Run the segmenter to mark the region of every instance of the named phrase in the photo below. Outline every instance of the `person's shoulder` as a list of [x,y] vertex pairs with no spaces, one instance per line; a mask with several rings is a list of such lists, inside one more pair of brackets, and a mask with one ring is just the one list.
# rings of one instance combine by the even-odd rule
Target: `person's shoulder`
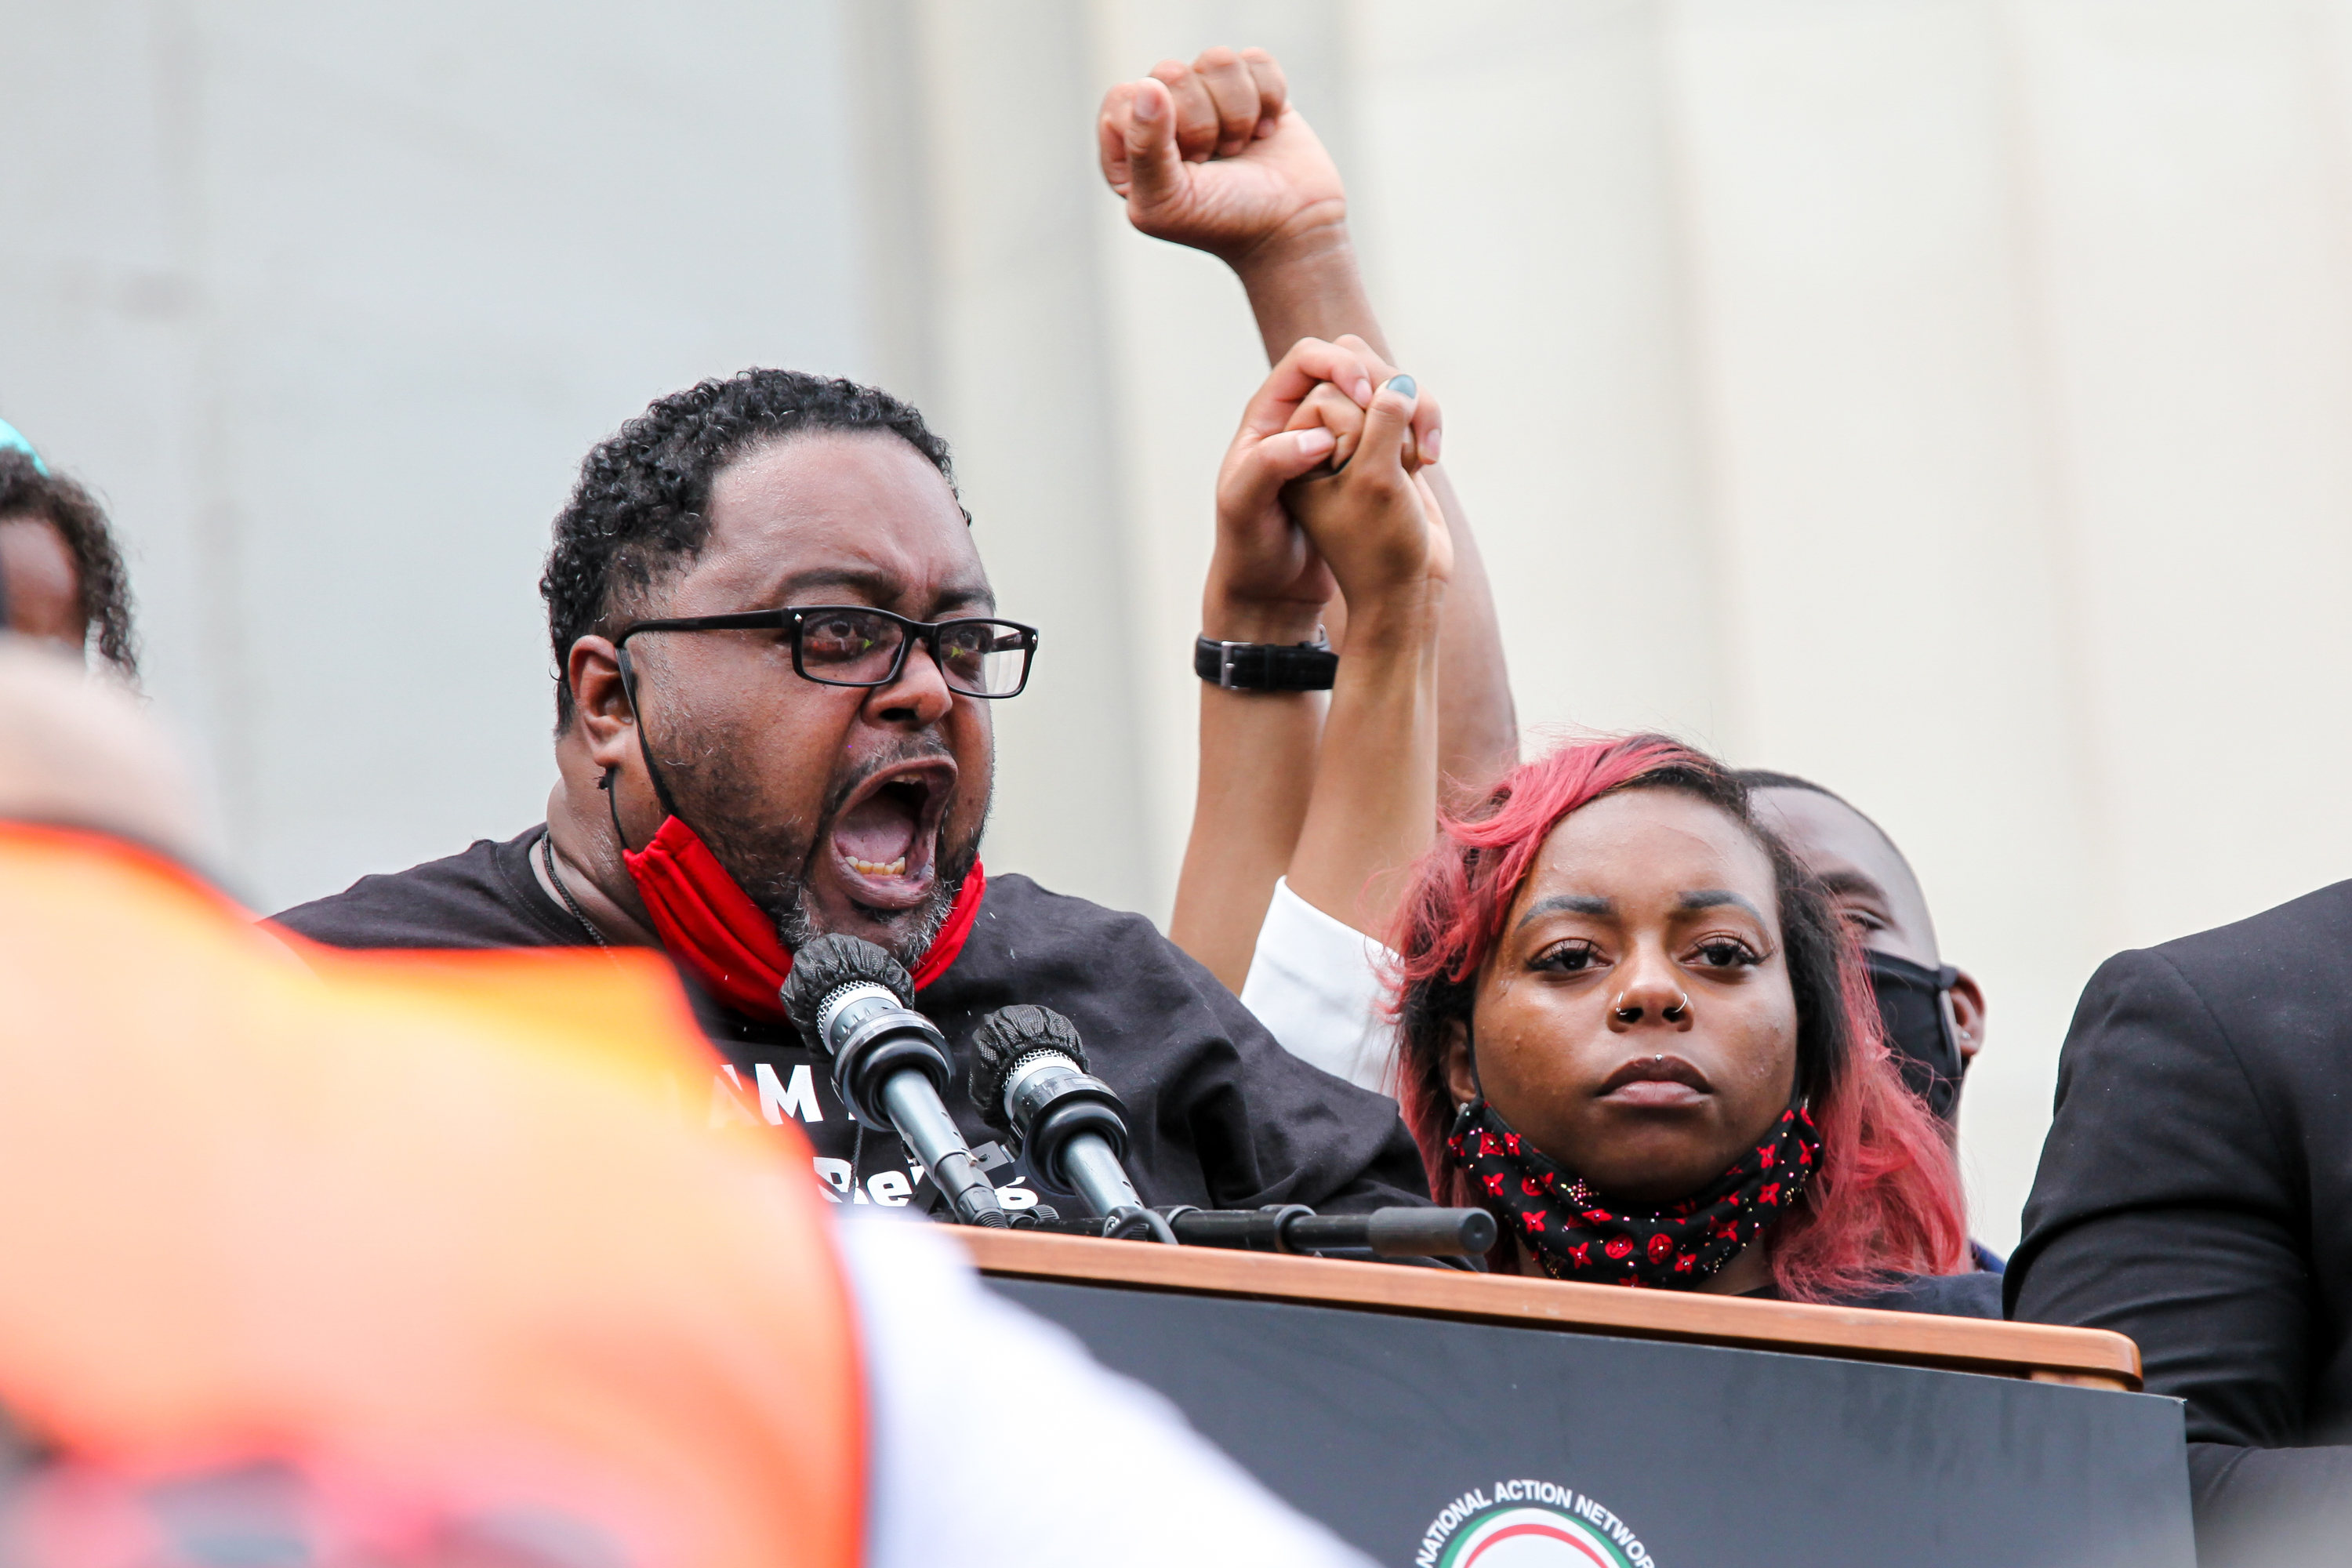
[[[2340,971],[2340,954],[2352,941],[2352,879],[2333,884],[2241,920],[2160,943],[2145,951],[2164,960],[2193,981],[2209,973],[2253,970],[2275,976],[2312,967],[2334,974]],[[2352,974],[2337,982],[2352,986]]]
[[2336,1041],[2352,1014],[2352,971],[2340,958],[2352,942],[2352,880],[2325,888],[2242,920],[2144,948],[2118,952],[2102,964],[2086,987],[2069,1041],[2098,1037],[2122,1023],[2165,1020],[2165,1037],[2228,1038],[2238,1050],[2263,1048],[2263,1042],[2275,1036],[2284,1046],[2312,1037]]
[[1095,1003],[1130,1016],[1210,1005],[1223,990],[1144,915],[1113,910],[1079,897],[1050,891],[1025,875],[991,873],[983,898],[958,959],[933,987],[941,1006],[990,1007],[1010,1001],[1035,1001],[1067,1012]]
[[1002,1005],[1003,1000],[1041,1002],[1066,1012],[1092,1007],[1118,1015],[1123,1027],[1146,1032],[1166,1045],[1187,1038],[1248,1056],[1255,1077],[1265,1087],[1297,1075],[1315,1080],[1312,1092],[1345,1100],[1364,1096],[1392,1110],[1393,1105],[1285,1052],[1234,994],[1146,917],[1046,889],[1024,875],[992,875],[962,954],[937,985],[945,1006]]
[[[1076,1017],[1089,1013],[1097,1026],[1152,1038],[1162,1054],[1189,1040],[1194,1046],[1282,1058],[1280,1064],[1258,1064],[1261,1073],[1285,1071],[1293,1062],[1228,989],[1146,917],[1047,889],[1023,874],[992,875],[962,954],[936,985],[942,1006],[971,1010],[1020,1000],[1042,1003]],[[1297,1066],[1320,1079],[1324,1075],[1299,1062]]]
[[535,826],[509,841],[478,840],[462,852],[395,872],[363,876],[343,891],[290,908],[270,918],[272,922],[324,945],[347,948],[495,948],[561,945],[565,939],[531,903],[518,881],[517,865],[542,830]]
[[1150,919],[1139,913],[1111,909],[1077,896],[1049,890],[1026,875],[1016,873],[989,874],[980,919],[994,915],[1033,940],[1129,945],[1181,955]]

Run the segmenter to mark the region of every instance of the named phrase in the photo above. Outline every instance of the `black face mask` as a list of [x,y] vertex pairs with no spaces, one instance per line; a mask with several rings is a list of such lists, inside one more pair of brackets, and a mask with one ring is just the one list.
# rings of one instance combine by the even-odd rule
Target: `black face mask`
[[1880,952],[1866,951],[1864,955],[1887,1041],[1908,1087],[1924,1099],[1940,1121],[1952,1123],[1966,1067],[1951,1021],[1948,994],[1959,974],[1948,964],[1936,971]]

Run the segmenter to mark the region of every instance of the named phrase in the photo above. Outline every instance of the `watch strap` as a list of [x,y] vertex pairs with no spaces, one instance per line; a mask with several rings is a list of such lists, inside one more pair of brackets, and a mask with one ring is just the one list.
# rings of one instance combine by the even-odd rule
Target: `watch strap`
[[1284,645],[1220,642],[1202,637],[1196,638],[1195,672],[1202,680],[1227,689],[1262,691],[1306,691],[1331,689],[1336,677],[1338,657],[1326,643]]

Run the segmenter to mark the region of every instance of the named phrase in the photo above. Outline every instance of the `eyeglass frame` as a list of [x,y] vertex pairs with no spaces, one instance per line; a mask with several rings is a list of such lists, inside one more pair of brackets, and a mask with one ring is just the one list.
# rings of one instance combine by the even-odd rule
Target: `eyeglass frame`
[[[920,641],[927,648],[948,689],[955,695],[986,700],[1006,700],[1024,692],[1041,636],[1037,627],[992,616],[961,616],[928,624],[867,605],[822,605],[640,621],[623,628],[613,643],[625,660],[626,640],[643,631],[775,630],[789,632],[794,674],[808,682],[856,689],[871,689],[887,686],[902,676],[908,650]],[[889,673],[873,682],[839,680],[807,674],[803,658],[803,617],[832,612],[849,612],[875,616],[898,625],[908,633],[898,647]],[[1020,682],[1012,691],[994,693],[972,691],[952,685],[939,647],[939,635],[948,627],[971,624],[1007,627],[1022,634],[1024,659]]]

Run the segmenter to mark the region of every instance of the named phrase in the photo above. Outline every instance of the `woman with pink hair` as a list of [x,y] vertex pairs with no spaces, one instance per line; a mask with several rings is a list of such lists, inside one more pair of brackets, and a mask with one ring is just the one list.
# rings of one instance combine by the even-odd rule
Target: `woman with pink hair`
[[1973,1272],[1954,1156],[1940,1127],[1890,1060],[1854,936],[1816,879],[1753,815],[1744,784],[1713,758],[1659,736],[1566,745],[1508,773],[1459,816],[1439,809],[1438,647],[1454,554],[1416,424],[1433,405],[1359,339],[1297,344],[1250,405],[1219,480],[1219,538],[1203,617],[1219,638],[1278,603],[1297,615],[1286,642],[1339,590],[1348,624],[1320,725],[1306,691],[1203,689],[1202,784],[1175,924],[1228,982],[1253,914],[1261,920],[1238,994],[1295,1056],[1399,1098],[1440,1202],[1488,1206],[1506,1236],[1489,1265],[1579,1280],[1716,1290],[1999,1317],[1999,1277]]
[[1446,818],[1404,898],[1392,938],[1398,1090],[1440,1202],[1486,1205],[1505,1230],[1491,1265],[1553,1278],[1999,1317],[1998,1278],[1970,1272],[1960,1185],[1949,1145],[1889,1058],[1853,942],[1816,882],[1750,814],[1745,787],[1715,759],[1660,736],[1563,745],[1507,774],[1471,813]]
[[[1859,959],[1816,884],[1753,818],[1742,786],[1715,761],[1657,737],[1564,747],[1488,784],[1519,752],[1492,599],[1454,492],[1438,468],[1444,423],[1434,398],[1390,362],[1343,235],[1344,187],[1266,56],[1215,51],[1111,89],[1101,119],[1105,172],[1139,229],[1232,258],[1249,284],[1276,372],[1249,406],[1219,478],[1216,541],[1202,602],[1200,789],[1169,934],[1254,1010],[1287,1050],[1339,1079],[1400,1094],[1441,1200],[1488,1205],[1507,1228],[1494,1266],[1601,1279],[1999,1316],[1998,1277],[1941,1278],[1968,1265],[1958,1182],[1945,1138],[1889,1063]],[[1272,280],[1292,218],[1319,237],[1311,260]],[[1382,1017],[1382,973],[1402,984]],[[1441,802],[1479,802],[1445,820]]]

